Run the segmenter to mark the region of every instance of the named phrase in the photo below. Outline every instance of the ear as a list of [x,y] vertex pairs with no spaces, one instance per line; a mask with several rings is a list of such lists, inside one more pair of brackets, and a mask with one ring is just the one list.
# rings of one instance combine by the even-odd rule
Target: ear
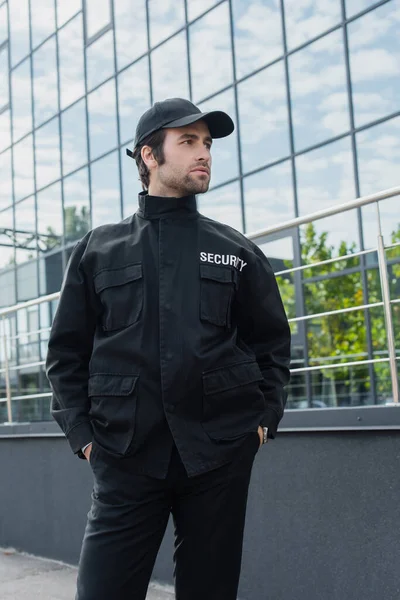
[[141,155],[142,159],[146,165],[149,170],[153,169],[157,166],[157,162],[154,157],[152,148],[149,146],[143,146],[141,150]]

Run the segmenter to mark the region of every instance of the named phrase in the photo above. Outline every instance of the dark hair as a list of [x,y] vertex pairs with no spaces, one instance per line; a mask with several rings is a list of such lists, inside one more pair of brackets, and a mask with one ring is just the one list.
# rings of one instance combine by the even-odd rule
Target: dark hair
[[159,129],[145,138],[138,146],[136,146],[133,152],[133,157],[136,162],[139,174],[139,178],[142,184],[143,190],[148,190],[150,181],[150,172],[142,158],[141,151],[144,146],[148,146],[152,148],[153,155],[158,164],[161,165],[165,163],[164,148],[164,142],[166,133],[165,129]]

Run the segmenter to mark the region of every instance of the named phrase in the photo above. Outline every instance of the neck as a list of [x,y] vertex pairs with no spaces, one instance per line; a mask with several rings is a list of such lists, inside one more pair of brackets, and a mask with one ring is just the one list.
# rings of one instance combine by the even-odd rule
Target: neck
[[180,198],[188,195],[187,191],[173,189],[169,187],[164,185],[160,182],[149,183],[148,195],[152,196],[163,197],[169,197]]

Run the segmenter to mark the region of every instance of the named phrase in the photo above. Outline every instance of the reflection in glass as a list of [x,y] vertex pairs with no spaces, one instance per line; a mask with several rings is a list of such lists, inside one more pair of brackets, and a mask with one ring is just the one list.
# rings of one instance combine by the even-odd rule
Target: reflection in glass
[[236,64],[236,74],[238,79],[283,55],[281,12],[279,5],[275,0],[266,0],[262,3],[252,0],[233,0],[234,36]]
[[[7,234],[11,234],[14,229],[13,220],[13,211],[11,207],[6,210],[2,210],[0,213],[0,220],[2,229],[8,230]],[[14,248],[10,247],[2,246],[0,254],[0,270],[11,265],[14,263]],[[10,235],[2,234],[0,236],[0,242],[3,244],[12,244],[12,242],[9,236]]]
[[285,10],[285,21],[287,41],[288,48],[291,49],[302,44],[326,31],[341,22],[341,0],[325,0],[321,2],[317,0],[311,0],[306,3],[302,3],[295,0],[284,0]]
[[82,15],[79,15],[59,31],[59,51],[60,73],[60,96],[61,108],[64,108],[79,98],[84,95],[84,54],[83,36]]
[[223,3],[189,27],[190,41],[190,51],[192,86],[194,101],[195,103],[230,84],[233,79],[233,71],[232,64],[229,8],[228,3]]
[[34,179],[33,156],[33,146],[32,135],[30,135],[14,145],[14,187],[15,201],[34,193]]
[[90,142],[90,155],[92,160],[109,150],[117,145],[116,101],[115,94],[115,80],[113,79],[94,91],[88,95],[89,126]]
[[297,150],[314,145],[322,141],[343,133],[349,129],[349,115],[342,31],[336,31],[317,41],[289,57],[295,146]]
[[356,194],[355,189],[354,174],[351,141],[349,137],[296,157],[296,174],[298,197],[299,214],[303,215],[327,208],[335,204],[353,200]]
[[114,72],[114,53],[113,36],[112,31],[109,31],[89,46],[86,51],[87,59],[88,90],[92,89],[111,76]]
[[[398,117],[386,122],[363,131],[356,135],[360,190],[362,196],[367,195],[399,185],[400,134],[400,118]],[[399,213],[399,198],[395,197],[379,203],[380,216],[383,236],[386,244],[391,243],[392,235],[397,229],[400,220]],[[375,205],[362,207],[364,244],[368,248],[377,246],[377,214]]]
[[58,110],[57,68],[56,59],[56,44],[54,36],[39,48],[33,55],[33,77],[34,97],[35,119],[35,127],[37,127],[42,123],[54,115]]
[[35,142],[36,170],[36,184],[38,190],[51,182],[60,178],[60,158],[59,135],[59,122],[57,117],[36,131]]
[[8,5],[9,3],[10,40],[11,54],[11,66],[15,65],[29,53],[29,13],[28,0],[9,0]]
[[[237,129],[231,135],[220,139],[215,139],[211,150],[212,158],[211,181],[211,186],[215,186],[238,176],[238,160],[237,137]],[[232,88],[221,94],[199,105],[200,111],[205,112],[215,110],[221,110],[227,112],[235,121],[235,102],[233,90]]]
[[57,13],[58,27],[60,27],[68,20],[74,15],[82,8],[82,0],[69,0],[66,3],[65,0],[57,0]]
[[87,142],[86,119],[85,101],[81,100],[61,114],[62,124],[62,142],[63,170],[64,174],[71,172],[87,162]]
[[153,92],[154,101],[159,101],[169,97],[189,97],[189,91],[186,42],[186,35],[184,32],[177,35],[167,42],[152,52],[151,57]]
[[247,172],[282,158],[290,154],[289,142],[288,113],[286,99],[286,87],[283,61],[274,65],[239,84],[238,88],[243,170]]
[[0,152],[7,148],[11,145],[11,121],[10,110],[5,110],[0,116]]
[[18,239],[21,246],[24,245],[25,249],[17,248],[16,255],[17,263],[24,262],[32,258],[36,258],[37,252],[36,227],[35,224],[35,199],[33,196],[15,205],[15,229],[18,230]]
[[356,126],[360,126],[395,112],[399,110],[400,82],[400,68],[398,58],[400,54],[400,39],[399,32],[398,7],[395,3],[389,2],[384,5],[349,24],[348,30],[353,99]]
[[140,117],[150,106],[150,92],[148,72],[148,58],[145,57],[121,73],[118,77],[119,114],[120,132],[120,138],[123,143],[131,139],[137,122]]
[[8,40],[8,28],[7,23],[8,23],[7,19],[8,19],[7,7],[8,7],[7,3],[4,3],[0,8],[0,46],[7,38]]
[[244,178],[244,196],[245,210],[246,232],[252,232],[264,228],[271,227],[281,222],[294,218],[294,204],[291,163],[288,161],[262,171],[253,175]]
[[8,56],[8,48],[6,45],[0,52],[0,108],[9,104],[9,79]]
[[197,196],[198,204],[198,210],[204,215],[210,218],[228,225],[239,231],[243,231],[241,203],[240,200],[240,187],[238,181],[228,185],[209,192],[204,195]]
[[[147,29],[146,6],[145,0],[136,0],[134,3],[129,0],[120,0],[114,3],[114,17],[116,37],[116,49],[117,53],[118,69],[122,68],[143,54],[147,49]],[[134,35],[131,34],[134,30]]]
[[[0,180],[0,209],[7,207],[12,204],[12,181],[11,158],[11,151],[9,150],[0,155],[0,171],[1,175]],[[2,222],[2,219],[0,215],[0,222]]]
[[80,239],[90,230],[90,209],[88,179],[88,169],[84,168],[63,180],[64,190],[64,209],[65,235],[66,241],[75,241]]
[[346,17],[350,17],[364,10],[377,3],[377,0],[345,0],[346,10]]
[[13,110],[12,117],[14,141],[17,140],[32,130],[32,112],[31,89],[31,81],[30,60],[29,58],[11,72],[12,100],[12,104]]
[[[0,296],[0,307],[8,307],[16,304],[16,295],[14,273],[14,269],[7,268],[9,269],[0,272],[0,288],[2,292]],[[6,396],[2,390],[2,397]],[[1,422],[1,416],[0,419]]]
[[150,25],[150,39],[151,47],[153,47],[171,35],[184,26],[185,22],[184,0],[149,0],[148,5]]
[[188,20],[190,21],[196,18],[202,14],[208,9],[212,7],[218,0],[187,0],[188,16]]
[[118,152],[115,152],[97,161],[91,165],[92,203],[92,227],[96,227],[102,224],[119,222],[121,218],[120,191],[118,156]]
[[57,182],[37,194],[38,226],[38,244],[41,255],[42,254],[62,245],[63,228],[61,194],[61,183]]
[[[142,185],[140,181],[135,161],[127,157],[125,153],[125,149],[122,149],[122,153],[121,157],[122,163],[122,178],[123,200],[123,219],[134,213],[138,207],[138,195],[142,190]],[[133,146],[133,141],[128,145]]]
[[40,2],[34,1],[30,3],[31,17],[32,44],[32,48],[35,48],[55,31],[55,21],[54,0],[40,0]]
[[86,12],[86,37],[89,39],[98,32],[109,24],[111,20],[110,4],[110,0],[85,0]]

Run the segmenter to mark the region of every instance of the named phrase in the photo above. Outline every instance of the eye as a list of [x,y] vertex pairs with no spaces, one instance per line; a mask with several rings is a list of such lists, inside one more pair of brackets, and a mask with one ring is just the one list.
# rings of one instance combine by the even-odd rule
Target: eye
[[183,143],[184,144],[191,144],[193,140],[189,139],[188,140],[184,140]]
[[205,145],[208,150],[211,150],[211,143],[206,143]]

